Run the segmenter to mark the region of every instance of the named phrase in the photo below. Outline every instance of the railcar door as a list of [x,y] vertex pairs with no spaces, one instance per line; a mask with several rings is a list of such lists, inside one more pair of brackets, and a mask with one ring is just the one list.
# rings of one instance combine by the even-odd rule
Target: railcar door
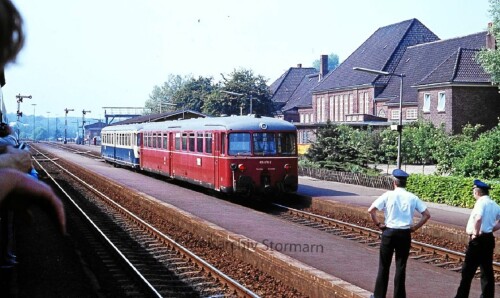
[[214,132],[213,137],[213,144],[214,164],[214,188],[217,190],[221,189],[220,188],[219,164],[220,148],[220,137],[218,132]]
[[166,170],[167,175],[170,177],[174,176],[173,175],[172,168],[172,159],[174,147],[174,133],[172,132],[168,132],[168,139],[167,146],[168,144],[167,154],[168,158],[167,163],[168,167]]

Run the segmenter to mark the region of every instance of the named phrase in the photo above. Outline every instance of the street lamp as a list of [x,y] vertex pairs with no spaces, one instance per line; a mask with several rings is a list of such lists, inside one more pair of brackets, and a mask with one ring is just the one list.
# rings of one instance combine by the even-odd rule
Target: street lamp
[[353,70],[355,70],[374,74],[386,76],[395,76],[400,78],[400,85],[399,108],[399,125],[397,126],[398,136],[398,143],[397,164],[397,168],[401,170],[401,151],[402,129],[402,107],[403,85],[403,80],[405,76],[404,74],[399,74],[376,70],[365,68],[358,67],[354,67]]
[[[229,91],[221,90],[220,92],[232,95],[239,96],[244,96],[245,94]],[[250,101],[249,114],[252,114],[252,110],[253,100],[252,95],[250,95],[249,100]]]
[[36,120],[35,113],[35,108],[37,104],[32,104],[33,108],[34,106],[33,121],[33,139],[34,143],[36,141],[35,138],[35,118]]

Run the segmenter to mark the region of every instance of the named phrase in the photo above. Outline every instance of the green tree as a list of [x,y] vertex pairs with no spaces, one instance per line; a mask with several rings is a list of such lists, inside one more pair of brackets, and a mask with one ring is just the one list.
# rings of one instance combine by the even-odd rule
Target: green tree
[[[244,69],[234,70],[227,78],[223,75],[219,88],[215,89],[213,93],[206,98],[203,107],[203,112],[210,115],[219,115],[224,114],[231,115],[248,114],[250,110],[250,103],[252,106],[252,113],[268,116],[271,116],[274,111],[274,106],[271,100],[271,95],[266,81],[264,77],[260,75],[254,75],[252,70]],[[236,93],[243,95],[234,95]]]
[[202,112],[204,103],[208,98],[211,93],[218,87],[213,84],[213,79],[199,76],[196,80],[195,78],[191,78],[184,83],[171,97],[171,102],[176,104],[177,109],[187,109],[199,112]]
[[[328,55],[328,71],[330,72],[337,68],[339,64],[339,58],[337,54],[333,53],[332,53]],[[314,67],[318,72],[320,69],[320,60],[318,59],[314,61],[313,60],[312,67]]]
[[346,125],[334,125],[328,120],[326,126],[319,128],[316,134],[316,142],[313,143],[306,154],[308,161],[319,166],[339,171],[362,172],[366,172],[369,161],[370,163],[373,150],[371,144],[369,132],[356,129]]
[[500,124],[494,128],[481,134],[477,140],[471,145],[464,156],[454,162],[453,174],[466,177],[478,177],[486,179],[494,179],[500,177],[500,146],[497,145],[500,144]]
[[437,170],[438,174],[452,174],[457,173],[457,166],[465,156],[469,155],[469,152],[475,150],[474,143],[479,136],[483,126],[478,124],[474,126],[468,124],[463,127],[462,134],[442,137],[437,139],[436,148],[433,155],[437,162]]
[[403,149],[402,152],[406,163],[411,164],[422,164],[422,165],[434,163],[435,159],[433,155],[436,149],[436,145],[439,141],[438,139],[445,136],[444,128],[436,128],[431,122],[427,122],[417,121],[419,122],[414,122],[404,127],[403,132],[402,145]]
[[149,96],[149,98],[145,103],[145,107],[150,109],[151,113],[155,113],[164,112],[170,110],[174,110],[178,109],[173,105],[172,99],[173,95],[183,87],[191,78],[190,76],[183,77],[179,75],[174,75],[170,74],[166,82],[164,82],[162,86],[154,86],[152,92]]
[[[492,82],[497,85],[500,83],[500,49],[485,49],[478,53],[478,59],[481,64],[486,71],[491,75]],[[492,25],[489,29],[490,33],[493,34],[497,44],[500,42],[500,0],[489,0],[490,6],[489,12],[492,19]]]

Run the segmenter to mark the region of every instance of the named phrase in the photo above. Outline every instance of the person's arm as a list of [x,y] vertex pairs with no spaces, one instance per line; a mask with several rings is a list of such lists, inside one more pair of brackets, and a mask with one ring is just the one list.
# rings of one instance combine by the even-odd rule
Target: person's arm
[[481,232],[482,216],[478,214],[476,214],[473,219],[474,225],[473,232],[472,236],[475,237],[479,236]]
[[418,223],[414,225],[410,228],[412,232],[414,232],[424,225],[430,218],[431,216],[429,211],[427,210],[429,209],[425,209],[421,214],[422,215]]
[[0,169],[0,203],[1,205],[11,209],[27,210],[31,204],[36,204],[44,207],[48,206],[50,211],[54,212],[56,216],[55,220],[58,224],[62,232],[65,233],[66,229],[65,214],[63,205],[59,198],[55,194],[50,187],[42,182],[33,179],[25,173],[12,169]]
[[13,168],[26,173],[30,170],[32,166],[31,155],[28,150],[20,150],[15,148],[11,146],[7,146],[0,148],[0,169],[9,168]]
[[376,214],[378,209],[374,206],[373,205],[369,207],[368,212],[370,215],[373,222],[379,229],[383,229],[385,228],[385,224],[381,223],[378,219]]
[[493,232],[494,232],[500,229],[500,221],[498,220],[497,219],[495,226],[493,228]]

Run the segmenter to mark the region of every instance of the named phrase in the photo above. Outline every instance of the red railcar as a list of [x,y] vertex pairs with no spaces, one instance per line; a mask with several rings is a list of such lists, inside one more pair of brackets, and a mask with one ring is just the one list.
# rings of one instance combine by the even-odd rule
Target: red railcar
[[140,154],[140,166],[142,170],[155,173],[199,185],[222,192],[247,194],[256,193],[283,192],[287,193],[296,191],[298,186],[297,166],[298,166],[296,132],[295,126],[288,122],[274,118],[249,115],[240,116],[205,118],[161,122],[155,123],[145,123],[139,133],[141,141]]

